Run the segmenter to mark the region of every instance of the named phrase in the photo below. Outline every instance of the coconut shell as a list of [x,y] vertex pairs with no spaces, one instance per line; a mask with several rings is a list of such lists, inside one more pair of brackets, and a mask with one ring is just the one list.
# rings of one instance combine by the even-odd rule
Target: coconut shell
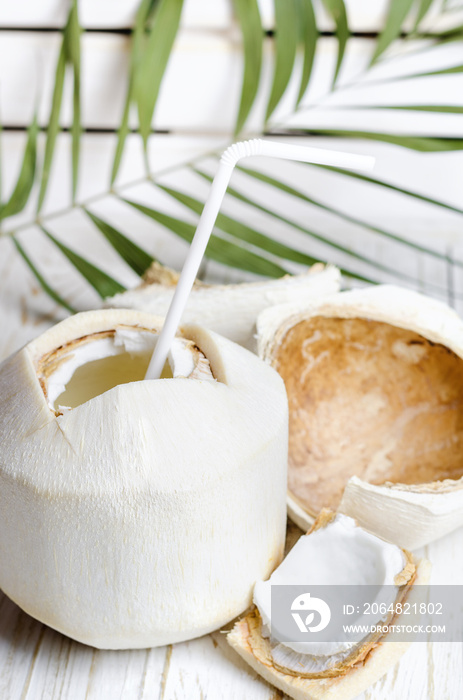
[[[340,272],[336,267],[316,264],[300,275],[287,275],[279,279],[266,279],[258,282],[218,285],[212,285],[196,282],[189,296],[182,318],[183,323],[198,323],[254,351],[255,347],[256,319],[265,308],[297,300],[304,301],[335,293],[340,289]],[[105,301],[105,306],[137,309],[160,315],[165,315],[171,303],[179,276],[176,272],[155,263],[148,271],[144,281],[139,287],[115,296]]]
[[369,530],[409,549],[424,545],[463,524],[463,323],[455,312],[443,304],[411,291],[386,285],[337,294],[308,304],[286,305],[266,310],[258,319],[258,353],[283,376],[288,394],[290,414],[289,461],[289,514],[301,528],[308,528],[321,507],[339,508]]
[[0,470],[0,588],[20,607],[35,618],[78,641],[101,648],[143,648],[177,642],[211,632],[250,606],[254,581],[270,574],[283,556],[286,520],[287,402],[283,383],[278,374],[242,347],[198,326],[184,327],[180,333],[201,350],[213,373],[206,380],[181,377],[124,383],[113,387],[59,416],[49,405],[39,378],[64,347],[72,348],[77,340],[127,327],[160,331],[163,319],[132,310],[102,310],[74,315],[38,337],[0,365],[0,441],[3,449]]

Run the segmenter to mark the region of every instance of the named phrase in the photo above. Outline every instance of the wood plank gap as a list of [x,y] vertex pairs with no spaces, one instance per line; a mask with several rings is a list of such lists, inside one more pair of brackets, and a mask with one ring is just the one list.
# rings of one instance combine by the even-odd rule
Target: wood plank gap
[[33,652],[31,663],[27,677],[22,691],[21,700],[25,700],[29,689],[35,664],[37,660],[41,644],[42,643],[46,628],[43,624],[41,631]]
[[92,680],[92,676],[95,668],[96,654],[97,650],[93,649],[92,655],[92,659],[89,672],[88,679],[87,688],[85,698],[85,700],[88,700],[91,684]]
[[[0,28],[0,32],[29,33],[53,33],[57,34],[62,33],[64,27],[26,26],[2,26]],[[82,34],[124,35],[129,36],[133,33],[133,27],[82,27]],[[355,30],[350,32],[349,38],[372,39],[376,39],[380,36],[380,31],[367,31]],[[185,30],[191,32],[203,32],[224,33],[222,28],[217,28],[194,26],[196,27],[184,27]],[[413,34],[413,39],[437,39],[442,38],[442,34],[437,32],[424,32]],[[318,36],[324,38],[336,37],[335,32],[330,30],[323,30],[318,32]],[[273,38],[275,35],[275,29],[268,29],[263,32],[265,37]],[[397,38],[402,39],[410,37],[412,32],[401,31]],[[457,26],[454,31],[459,31]],[[451,30],[446,30],[450,33]]]
[[146,683],[146,679],[148,667],[150,653],[150,649],[146,649],[145,654],[145,659],[143,669],[142,681],[141,682],[139,694],[138,696],[139,700],[141,700],[143,696]]
[[171,660],[173,649],[173,645],[168,645],[166,652],[166,656],[162,673],[160,688],[160,692],[158,700],[164,700],[167,683],[168,676]]
[[[117,134],[118,130],[110,127],[82,127],[81,133],[86,134],[88,133],[93,134]],[[27,126],[7,124],[2,126],[2,132],[26,132],[28,128]],[[150,133],[153,135],[168,135],[172,133],[169,129],[152,129]],[[60,132],[64,133],[68,133],[71,131],[71,127],[63,126],[65,127],[60,127]],[[139,134],[138,129],[134,128],[130,128],[127,132],[134,134]],[[47,127],[43,126],[39,126],[39,132],[47,132]]]

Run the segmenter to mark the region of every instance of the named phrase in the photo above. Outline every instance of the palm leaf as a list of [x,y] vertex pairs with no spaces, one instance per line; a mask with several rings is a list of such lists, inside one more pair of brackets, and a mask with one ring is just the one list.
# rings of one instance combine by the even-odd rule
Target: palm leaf
[[286,90],[290,80],[296,56],[296,48],[298,40],[298,28],[297,19],[296,0],[274,0],[275,12],[275,62],[272,85],[266,111],[265,121],[268,121]]
[[333,87],[336,83],[343,60],[348,37],[349,37],[349,31],[346,10],[344,0],[322,0],[325,7],[335,23],[336,35],[338,42],[338,53],[336,66],[333,78]]
[[312,167],[322,168],[342,175],[385,188],[418,200],[444,209],[459,214],[463,214],[463,209],[454,206],[436,199],[406,188],[398,186],[393,183],[356,172],[332,166],[328,166],[317,164],[311,164]]
[[[296,229],[314,239],[323,243],[329,247],[339,251],[358,261],[365,263],[398,279],[416,285],[418,280],[412,276],[401,272],[395,268],[383,264],[375,258],[369,257],[341,244],[337,243],[289,218],[251,199],[237,190],[229,186],[226,190],[228,194],[274,218],[278,219],[286,225]],[[274,178],[254,170],[242,167],[241,171],[290,195],[335,215],[348,222],[368,229],[372,232],[376,233],[416,251],[447,261],[447,257],[431,249],[419,245],[353,217],[331,206],[322,203],[308,196],[296,189]],[[369,282],[374,280],[356,275],[349,269],[341,269],[344,275],[356,277]],[[212,182],[211,177],[198,168],[194,168],[194,172]],[[463,263],[455,261],[456,265],[463,267]],[[440,287],[439,291],[443,291]]]
[[[460,64],[455,66],[450,66],[446,68],[439,69],[400,75],[394,75],[382,78],[369,80],[361,83],[358,87],[367,88],[380,85],[395,83],[427,77],[434,77],[444,75],[459,74],[463,72],[463,65]],[[351,83],[347,85],[343,85],[343,89],[357,87],[355,83]],[[429,50],[428,46],[425,50],[425,52]],[[420,52],[418,50],[415,55]]]
[[[370,264],[375,261],[357,254],[350,249],[338,244],[334,243],[325,237],[308,230],[307,228],[287,218],[247,197],[237,190],[229,186],[227,189],[227,194],[279,220],[287,226],[294,228],[304,233],[314,239],[324,243],[329,247],[340,251],[363,262]],[[354,278],[366,282],[373,283],[373,280],[353,272],[345,268],[340,268],[342,273],[346,276]],[[197,167],[192,169],[195,173],[211,182],[213,178]],[[311,265],[320,261],[312,256],[304,256],[310,258],[310,262],[305,263]]]
[[48,126],[43,166],[37,206],[37,213],[41,211],[46,193],[52,164],[57,135],[60,129],[59,123],[63,93],[66,65],[71,65],[73,74],[73,119],[71,129],[72,151],[72,198],[74,202],[77,187],[81,129],[80,118],[80,40],[81,30],[78,18],[77,0],[73,0],[66,25],[63,31],[63,35],[55,73],[55,80],[50,114]]
[[[447,260],[446,256],[431,248],[415,243],[384,229],[366,222],[339,209],[332,205],[328,205],[308,196],[299,190],[273,177],[247,167],[239,167],[240,170],[248,175],[288,194],[295,198],[322,209],[327,212],[335,215],[357,226],[364,228],[385,238],[400,244],[414,251],[432,256],[438,259]],[[360,176],[361,178],[365,177],[366,181],[380,183],[380,181],[376,181],[365,176]],[[343,171],[333,168],[332,170],[348,174],[351,171]],[[363,256],[362,260],[375,264],[371,259],[366,260]],[[463,267],[463,263],[455,262],[455,264]],[[343,251],[353,254],[348,248]],[[395,272],[390,268],[389,272]]]
[[[119,129],[111,176],[111,185],[118,173],[129,128],[131,106],[137,106],[145,153],[161,85],[181,17],[182,0],[142,0],[138,8],[133,34],[126,99]],[[277,188],[295,201],[304,201],[384,239],[448,264],[446,255],[367,222],[357,215],[342,211],[328,201],[322,202],[275,178],[244,168],[247,177],[259,178],[268,189],[268,199],[262,203],[246,190],[229,188],[228,195],[280,222],[289,230],[294,229],[344,255],[355,267],[356,261],[372,269],[371,280],[351,269],[343,272],[368,282],[376,278],[375,271],[417,285],[416,279],[361,252],[352,251],[348,240],[339,242],[267,204]],[[207,252],[209,259],[245,271],[277,278],[287,272],[285,261],[308,265],[318,260],[315,256],[273,238],[232,216],[220,213],[217,222],[217,233],[212,236]],[[297,96],[297,107],[310,85],[318,31],[311,0],[275,0],[275,63],[266,116],[267,120],[273,114],[294,76],[296,48],[302,49],[302,66]],[[73,0],[57,65],[39,197],[39,210],[44,201],[57,133],[66,65],[71,66],[74,79],[72,137],[72,178],[74,199],[77,186],[80,126],[80,31],[77,15],[77,0]],[[263,33],[258,0],[233,0],[243,39],[244,65],[240,104],[236,124],[237,130],[242,129],[254,104],[260,88]],[[428,135],[392,134],[342,129],[285,130],[285,134],[309,133],[324,136],[372,139],[423,151],[433,152],[462,149],[463,139]],[[48,238],[102,298],[123,290],[121,284],[43,228]],[[85,208],[98,233],[103,235],[115,251],[138,274],[142,274],[153,258],[120,231]],[[9,216],[25,207],[34,179],[37,123],[31,126],[20,175],[10,200],[0,208],[0,216]],[[384,53],[401,31],[404,21],[410,14],[411,0],[391,0],[386,22],[375,49],[373,61],[384,60]],[[337,80],[343,63],[349,30],[344,0],[322,0],[335,25],[337,55],[333,86]],[[119,198],[188,243],[196,232],[193,224],[153,208],[123,198],[121,193]],[[458,214],[463,214],[463,210],[391,183],[337,168],[327,168],[340,176],[353,177]],[[422,105],[376,105],[341,107],[347,109],[399,109],[459,114],[463,108],[457,105]],[[463,66],[417,72],[393,78],[350,83],[361,87],[400,80],[462,73]],[[197,215],[202,211],[203,201],[195,195],[158,183],[158,187]],[[15,238],[16,249],[47,293],[59,303],[66,304]],[[462,26],[434,34],[434,46],[462,39]],[[416,39],[418,27],[430,8],[429,0],[419,0],[413,32]],[[427,285],[442,294],[443,287]],[[461,261],[452,261],[452,265],[463,267]],[[198,175],[210,177],[196,167]]]
[[257,0],[233,0],[236,14],[240,24],[243,40],[244,66],[240,105],[234,133],[239,133],[242,129],[254,102],[259,87],[262,61],[263,39],[263,29]]
[[463,33],[463,24],[457,26],[435,32],[435,36],[443,43],[449,40],[459,39]]
[[312,71],[318,36],[318,32],[316,24],[315,14],[313,9],[312,0],[298,0],[298,12],[300,31],[300,41],[302,45],[303,53],[302,73],[296,107],[299,105],[308,87]]
[[21,212],[27,204],[35,179],[37,155],[37,140],[38,130],[37,115],[35,114],[32,122],[29,128],[21,167],[14,189],[9,199],[4,203],[0,205],[0,220]]
[[159,0],[149,34],[147,38],[136,76],[135,86],[139,120],[139,127],[146,153],[148,140],[151,130],[151,124],[161,84],[179,26],[183,4],[183,0]]
[[296,129],[288,129],[288,133],[292,132],[301,135],[308,135],[327,136],[343,138],[362,139],[378,141],[388,143],[421,152],[437,152],[463,150],[463,139],[454,137],[423,137],[410,135],[390,134],[368,131],[333,129],[319,129],[315,128],[305,129],[298,128]]
[[138,246],[125,235],[87,209],[84,209],[85,212],[106,239],[120,256],[132,269],[137,274],[141,276],[156,259]]
[[[248,226],[237,220],[220,212],[217,217],[216,224],[217,228],[233,237],[259,248],[275,256],[304,265],[311,265],[318,261],[313,257],[308,255],[268,237],[255,229]],[[204,207],[204,203],[188,194],[173,189],[164,185],[157,184],[158,187],[197,214],[200,215]]]
[[438,105],[406,104],[402,105],[386,104],[364,105],[349,105],[343,105],[342,110],[391,110],[414,111],[419,111],[435,113],[463,114],[463,106],[451,105]]
[[427,14],[430,9],[432,4],[433,4],[433,0],[419,0],[419,5],[412,34],[417,32],[419,26]]
[[72,67],[73,71],[73,119],[71,128],[72,148],[72,199],[74,203],[77,190],[80,146],[81,125],[80,108],[80,83],[81,79],[80,74],[80,40],[81,30],[78,18],[78,9],[77,0],[73,0],[68,22],[64,36],[64,43],[67,60]]
[[37,213],[41,210],[46,192],[53,156],[56,139],[59,129],[59,121],[62,99],[64,83],[66,60],[65,56],[64,39],[63,39],[58,58],[55,75],[55,80],[52,101],[52,106],[48,124],[44,158],[37,207]]
[[75,313],[75,309],[54,290],[47,282],[43,276],[27,254],[24,249],[15,236],[12,236],[13,243],[21,256],[45,292],[55,301],[71,313]]
[[[277,278],[289,272],[271,260],[256,254],[246,248],[212,234],[206,250],[206,257],[228,266],[261,275]],[[128,204],[160,224],[189,243],[191,243],[196,229],[194,225],[149,207],[127,199],[122,200]]]
[[129,130],[129,125],[130,109],[135,97],[135,91],[134,87],[136,75],[141,60],[142,50],[142,45],[145,29],[145,25],[149,16],[151,5],[151,0],[143,0],[140,5],[137,12],[132,37],[129,71],[129,77],[126,97],[121,122],[118,131],[116,149],[113,162],[111,176],[111,186],[114,183],[119,169],[123,153],[125,143]]
[[125,291],[125,287],[102,270],[85,259],[80,255],[66,246],[42,226],[40,228],[49,239],[64,255],[75,268],[94,289],[102,299],[116,294]]
[[413,4],[414,0],[390,0],[390,4],[385,26],[378,39],[371,61],[372,66],[390,45],[399,35],[404,21],[408,15]]

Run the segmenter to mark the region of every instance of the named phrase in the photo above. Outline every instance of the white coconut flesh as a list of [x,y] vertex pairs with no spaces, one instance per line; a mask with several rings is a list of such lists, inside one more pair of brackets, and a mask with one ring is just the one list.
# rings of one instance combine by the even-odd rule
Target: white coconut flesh
[[272,585],[375,586],[375,601],[370,610],[382,610],[383,603],[387,612],[364,617],[361,612],[348,620],[351,625],[384,625],[389,623],[394,616],[390,611],[396,602],[404,598],[408,584],[413,580],[415,569],[410,555],[399,547],[383,540],[359,527],[353,519],[345,515],[329,513],[324,511],[312,532],[301,537],[282,563],[273,573],[269,580],[257,582],[254,591],[254,601],[261,619],[261,635],[269,640],[272,663],[279,669],[302,676],[336,675],[346,672],[346,668],[363,658],[379,637],[360,633],[356,635],[344,633],[334,642],[294,642],[278,636],[278,629],[272,626],[271,603]]
[[[57,414],[62,414],[119,385],[143,380],[158,336],[155,331],[121,326],[111,330],[84,336],[56,349],[42,357],[37,364],[37,373],[50,408]],[[184,338],[176,337],[173,343],[160,379],[185,378],[214,380],[209,362],[193,342]]]
[[271,353],[271,363],[284,379],[289,401],[289,490],[309,514],[316,515],[322,507],[337,508],[348,480],[354,475],[371,484],[397,483],[404,484],[421,484],[449,479],[459,479],[463,474],[463,359],[445,345],[434,342],[416,332],[387,323],[363,318],[336,318],[331,311],[331,317],[314,314],[293,324],[275,344]]

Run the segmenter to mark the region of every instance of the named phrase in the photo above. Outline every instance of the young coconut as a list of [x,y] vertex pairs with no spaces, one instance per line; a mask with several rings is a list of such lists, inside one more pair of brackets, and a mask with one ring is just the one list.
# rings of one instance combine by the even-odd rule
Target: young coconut
[[[184,323],[198,323],[250,349],[255,351],[255,326],[257,317],[261,311],[270,306],[299,300],[303,301],[334,293],[340,290],[340,272],[336,267],[316,264],[303,274],[295,276],[287,275],[279,279],[227,285],[208,285],[197,281],[191,291],[183,317]],[[179,276],[176,272],[154,262],[146,274],[144,283],[138,288],[117,295],[105,301],[105,307],[132,308],[163,315],[169,308]]]
[[287,400],[280,376],[254,355],[230,341],[199,327],[184,327],[174,343],[163,379],[142,381],[162,319],[132,310],[104,310],[78,314],[60,323],[7,359],[0,367],[0,440],[3,448],[0,469],[0,588],[30,615],[80,642],[103,648],[137,648],[167,644],[202,635],[224,624],[250,605],[254,581],[269,575],[282,558],[286,526]]
[[[410,645],[410,641],[393,641],[390,632],[383,634],[383,628],[400,623],[400,609],[406,599],[411,605],[419,600],[414,584],[428,583],[430,574],[430,563],[424,560],[416,565],[410,553],[362,529],[350,517],[323,510],[308,535],[301,537],[282,563],[273,573],[269,580],[256,583],[254,594],[255,609],[236,624],[226,638],[229,643],[248,664],[266,680],[296,700],[351,700],[383,675],[397,662]],[[368,609],[377,612],[362,619],[363,604],[356,619],[349,619],[353,625],[380,626],[381,632],[346,633],[336,641],[316,641],[316,636],[311,634],[310,641],[291,641],[272,620],[271,589],[273,585],[303,586],[354,587],[359,590],[368,585],[368,598],[373,588],[379,600],[384,601],[384,610],[379,602]],[[418,615],[407,616],[407,625],[417,622]],[[290,607],[296,609],[296,599]]]
[[288,394],[290,414],[288,514],[305,530],[322,507],[336,508],[352,517],[369,530],[411,550],[424,545],[463,525],[463,323],[448,306],[411,291],[391,286],[380,286],[339,294],[302,306],[287,305],[266,310],[258,319],[259,355],[279,371],[284,380]]

